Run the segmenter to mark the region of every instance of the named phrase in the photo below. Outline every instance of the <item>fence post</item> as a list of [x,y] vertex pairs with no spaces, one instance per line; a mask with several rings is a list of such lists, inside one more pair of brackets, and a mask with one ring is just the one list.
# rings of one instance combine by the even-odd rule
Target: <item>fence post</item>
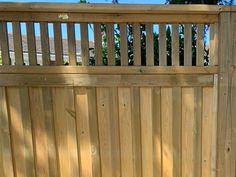
[[234,64],[236,63],[236,31],[236,13],[232,12],[222,12],[219,16],[219,66],[220,70],[218,84],[218,111],[217,146],[217,177],[235,177],[235,164],[236,154],[235,156],[236,144],[235,136],[236,130],[236,76]]

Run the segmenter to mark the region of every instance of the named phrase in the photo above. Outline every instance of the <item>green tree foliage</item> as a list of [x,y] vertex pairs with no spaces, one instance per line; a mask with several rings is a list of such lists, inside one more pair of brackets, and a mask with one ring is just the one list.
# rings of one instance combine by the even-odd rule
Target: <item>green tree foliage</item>
[[167,0],[166,3],[169,4],[202,4],[217,5],[231,5],[233,4],[233,0]]

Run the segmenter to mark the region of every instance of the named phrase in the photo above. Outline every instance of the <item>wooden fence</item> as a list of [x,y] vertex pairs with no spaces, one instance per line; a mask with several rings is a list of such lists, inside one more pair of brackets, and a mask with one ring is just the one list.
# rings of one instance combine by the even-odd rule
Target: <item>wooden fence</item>
[[[44,4],[40,3],[0,3],[0,41],[2,65],[0,69],[0,174],[4,177],[150,177],[235,177],[236,167],[236,65],[236,7],[196,5],[167,6],[147,5]],[[27,39],[27,51],[24,51],[23,37]],[[76,52],[78,39],[81,47],[80,53]],[[70,60],[65,60],[65,47]],[[24,57],[23,52],[27,53],[28,57]],[[53,39],[49,34],[53,31]],[[56,55],[52,61],[52,53]],[[38,58],[39,51],[42,58]],[[14,58],[9,54],[13,52]],[[62,25],[66,26],[66,32]]]

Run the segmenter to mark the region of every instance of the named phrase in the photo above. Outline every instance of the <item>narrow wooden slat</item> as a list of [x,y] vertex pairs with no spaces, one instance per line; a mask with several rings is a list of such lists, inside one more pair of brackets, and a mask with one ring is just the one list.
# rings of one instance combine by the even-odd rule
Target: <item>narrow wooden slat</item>
[[21,33],[21,29],[20,22],[14,22],[12,23],[13,31],[13,36],[14,44],[15,60],[15,64],[18,65],[24,65],[23,56],[22,40]]
[[98,66],[102,66],[103,64],[102,48],[102,38],[101,27],[101,23],[94,23],[94,37],[95,53],[95,65]]
[[34,141],[35,155],[34,153],[35,159],[36,175],[39,176],[52,177],[56,177],[59,175],[57,165],[56,146],[55,141],[54,126],[52,106],[52,101],[51,88],[29,88],[31,116],[32,118],[32,124],[34,136],[33,143]]
[[80,175],[82,176],[91,177],[93,176],[92,171],[92,148],[90,130],[90,122],[88,98],[86,88],[77,88],[75,91],[76,116],[77,134],[79,150],[80,168]]
[[75,27],[74,23],[68,23],[67,26],[68,40],[68,44],[69,60],[69,65],[76,65],[77,61],[76,56],[76,48],[75,33]]
[[166,25],[164,24],[160,24],[159,27],[159,66],[166,66],[167,64],[167,60],[166,49],[167,51],[166,42]]
[[172,44],[171,42],[172,46],[172,65],[175,66],[179,66],[180,63],[179,58],[179,24],[173,24],[172,27]]
[[0,130],[0,166],[1,176],[6,177],[13,177],[14,175],[13,170],[12,155],[12,151],[10,139],[10,131],[9,126],[10,118],[8,114],[7,105],[7,101],[6,92],[4,87],[0,87]]
[[149,66],[153,66],[154,64],[154,48],[153,33],[153,24],[145,24],[146,32],[146,65]]
[[[181,111],[182,100],[181,96],[182,96],[180,87],[174,87],[172,90],[172,104],[174,119],[173,117],[172,123],[173,131],[172,129],[173,137],[173,173],[175,177],[181,177],[182,158],[182,153],[184,153],[181,148],[182,144],[182,134],[181,130],[182,124],[181,125],[182,119],[182,109]],[[162,120],[165,121],[165,120],[166,119]],[[164,104],[163,106],[165,106]]]
[[140,90],[138,87],[135,87],[131,88],[131,96],[132,101],[131,105],[132,117],[132,136],[133,150],[134,176],[137,177],[141,177],[142,173],[142,167],[141,169],[142,164],[141,145],[141,129],[140,110]]
[[128,64],[128,48],[127,44],[128,46],[127,35],[127,25],[126,23],[122,23],[121,25],[120,23],[120,48],[121,62],[121,66],[127,66]]
[[209,52],[210,52],[209,54],[210,58],[209,65],[215,66],[213,65],[218,65],[218,50],[219,34],[219,29],[218,31],[219,24],[217,23],[213,24],[210,24],[210,47]]
[[13,87],[11,88],[7,88],[8,102],[8,106],[10,118],[11,141],[13,150],[14,175],[19,176],[30,176],[34,177],[35,175],[35,169],[33,151],[32,133],[30,115],[29,99],[28,90],[26,87],[16,88],[17,87]]
[[32,22],[28,22],[26,23],[27,33],[27,39],[28,49],[29,65],[37,65],[37,60],[36,49],[35,34],[34,23]]
[[60,177],[69,176],[78,176],[79,174],[78,156],[78,152],[76,134],[75,108],[74,103],[74,92],[72,87],[67,87],[63,88],[52,88],[53,106],[53,110],[55,126],[55,132],[57,151],[57,155],[58,165]]
[[142,152],[142,176],[154,177],[153,176],[153,138],[152,140],[153,134],[151,133],[153,133],[152,112],[153,111],[152,104],[153,106],[152,97],[152,88],[140,88],[140,97],[141,125],[141,132]]
[[140,24],[138,23],[134,23],[133,26],[133,48],[134,52],[133,50],[134,54],[134,65],[136,66],[140,66],[141,64],[141,43],[140,28]]
[[48,27],[48,23],[44,22],[40,22],[40,33],[41,41],[42,57],[42,61],[43,65],[50,65],[50,55],[49,40]]
[[88,23],[80,23],[81,40],[81,53],[82,65],[85,66],[89,65],[89,46],[88,31]]
[[204,26],[205,28],[204,24],[198,24],[197,27],[197,44],[196,48],[197,47],[196,51],[197,55],[196,60],[196,65],[199,66],[204,66]]
[[212,160],[212,144],[214,140],[213,139],[213,127],[214,121],[216,121],[213,116],[213,88],[204,88],[203,91],[203,102],[202,129],[202,176],[207,177],[212,177],[212,173],[214,172],[214,169],[211,168],[214,166],[212,166],[214,162]]
[[184,27],[184,65],[187,66],[192,66],[192,25],[190,24],[185,24]]
[[7,29],[7,23],[5,22],[0,22],[0,47],[1,51],[2,63],[4,65],[9,65],[11,64],[9,52],[8,34]]
[[114,65],[116,65],[115,58],[115,48],[114,44],[115,46],[114,41],[114,25],[112,23],[108,23],[107,25],[106,23],[106,29],[107,45],[107,56],[108,60],[107,62],[109,66]]
[[195,149],[196,143],[195,145],[196,140],[195,133],[196,127],[195,127],[194,102],[194,88],[182,88],[182,153],[182,176],[195,176],[196,172],[195,170],[196,166],[196,161],[195,157],[199,155],[199,154],[195,155]]
[[120,138],[121,166],[121,175],[124,177],[134,177],[134,173],[133,154],[132,133],[132,127],[131,109],[131,92],[130,88],[119,88],[118,90],[119,114],[119,125],[120,129],[119,130],[120,134]]
[[54,24],[53,22],[54,36],[54,41],[55,53],[56,65],[62,65],[64,64],[63,57],[63,52],[62,39],[61,24],[62,23],[56,22]]
[[102,177],[119,176],[120,176],[120,162],[119,155],[120,157],[119,144],[119,135],[118,124],[119,126],[118,117],[117,92],[117,88],[97,88],[97,109],[98,113],[99,135],[100,145],[101,161],[101,165]]
[[153,87],[153,119],[152,117],[153,125],[153,164],[154,170],[153,177],[158,177],[162,175],[162,149],[161,130],[161,90],[159,87],[155,87],[154,89]]
[[173,153],[174,155],[173,138],[173,114],[174,116],[173,109],[173,105],[172,98],[173,94],[172,92],[172,88],[161,88],[161,116],[162,140],[162,168],[163,168],[162,172],[162,176],[168,177],[172,177],[173,175],[173,166],[174,158]]

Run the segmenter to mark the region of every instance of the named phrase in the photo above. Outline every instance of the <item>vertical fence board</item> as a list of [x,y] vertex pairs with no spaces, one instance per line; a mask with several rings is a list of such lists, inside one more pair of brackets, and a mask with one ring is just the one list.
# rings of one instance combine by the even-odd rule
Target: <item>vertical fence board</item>
[[192,66],[192,25],[190,24],[185,24],[184,27],[184,65],[187,66]]
[[13,159],[15,175],[18,177],[22,177],[29,176],[34,177],[35,175],[34,161],[33,148],[32,135],[30,115],[29,100],[28,90],[25,86],[20,88],[8,88],[7,91],[8,99],[8,103],[10,119],[10,123],[11,137],[13,152]]
[[127,25],[126,23],[122,23],[121,25],[120,23],[120,45],[121,61],[121,66],[127,66],[128,64],[128,48],[127,44],[128,46],[127,33]]
[[35,155],[35,160],[36,174],[37,176],[52,177],[57,177],[58,175],[56,152],[55,138],[54,129],[53,112],[51,103],[52,101],[51,88],[29,88],[30,100],[30,104],[32,124],[34,136],[33,143],[34,141]]
[[175,66],[179,66],[179,25],[177,24],[173,24],[172,27],[172,58],[171,56],[172,60],[172,65]]
[[67,25],[68,41],[68,45],[69,61],[69,65],[76,65],[77,61],[76,54],[76,48],[75,33],[75,27],[74,23],[68,23]]
[[140,92],[139,88],[135,87],[131,88],[132,105],[131,109],[132,113],[132,132],[133,154],[134,176],[137,177],[141,177],[142,173],[142,169],[141,167],[142,163],[141,148],[141,129],[140,110]]
[[160,24],[159,27],[159,65],[162,66],[166,66],[167,64],[167,59],[166,52],[167,48],[166,43],[166,25],[164,24]]
[[0,166],[1,176],[6,177],[12,177],[14,176],[13,172],[12,153],[10,138],[10,134],[9,123],[10,122],[7,107],[7,101],[5,89],[4,87],[0,87]]
[[101,23],[94,23],[94,37],[95,53],[95,65],[98,66],[103,65],[102,47],[102,38],[101,27]]
[[107,57],[108,59],[107,64],[110,65],[116,65],[115,58],[115,48],[114,44],[115,46],[114,39],[114,25],[112,23],[108,23],[107,25],[106,23],[106,27],[107,43]]
[[149,23],[150,24],[145,24],[146,32],[146,65],[149,66],[153,66],[154,64],[154,48],[153,33],[153,24]]
[[134,23],[133,26],[133,48],[134,52],[133,50],[134,54],[134,65],[136,66],[140,66],[141,64],[141,44],[140,29],[140,24],[138,23]]
[[62,65],[64,64],[63,57],[63,53],[62,38],[61,28],[61,24],[60,22],[56,22],[53,24],[54,32],[54,41],[55,53],[56,65]]
[[93,176],[92,171],[92,154],[91,143],[90,126],[90,122],[88,98],[87,92],[86,88],[78,88],[75,90],[76,112],[76,118],[77,132],[78,144],[79,148],[80,168],[80,175],[82,176],[91,177]]
[[213,88],[203,88],[203,107],[202,126],[202,146],[203,144],[202,151],[202,176],[207,177],[212,177],[212,173],[214,169],[212,169],[212,151],[213,135],[213,121],[217,121],[213,119]]
[[11,64],[9,52],[8,34],[7,29],[7,23],[5,22],[0,22],[0,45],[2,60],[2,64],[5,65],[9,65]]
[[173,105],[172,98],[173,94],[172,92],[172,88],[161,88],[161,117],[162,141],[162,162],[163,166],[162,167],[162,176],[168,177],[172,177],[173,175],[173,150],[174,152],[173,145]]
[[157,87],[155,88],[153,88],[153,120],[152,118],[153,124],[153,167],[154,171],[153,175],[154,177],[158,177],[162,175],[162,148],[161,129],[161,89]]
[[48,24],[45,22],[40,22],[40,33],[41,41],[42,57],[42,61],[43,65],[50,65],[50,55],[49,40],[48,28]]
[[81,37],[81,53],[82,65],[85,66],[89,65],[89,46],[88,31],[88,23],[80,23]]
[[35,32],[34,23],[32,22],[28,22],[26,23],[27,33],[27,37],[28,49],[29,65],[37,65],[36,47],[35,36]]
[[119,117],[120,137],[120,142],[121,162],[121,175],[124,177],[130,177],[134,176],[133,160],[133,156],[132,131],[132,127],[131,108],[131,92],[130,88],[119,88],[118,91],[119,99],[118,97],[119,105]]
[[197,43],[196,48],[197,46],[196,53],[197,54],[196,61],[196,65],[199,66],[204,66],[204,24],[198,24],[197,27]]
[[20,22],[14,22],[12,23],[13,25],[13,34],[14,44],[15,60],[15,64],[18,65],[24,65],[23,57],[23,53],[22,42],[21,29]]
[[141,121],[141,132],[142,152],[142,176],[146,176],[151,177],[153,176],[153,141],[152,136],[153,138],[152,129],[152,125],[153,127],[152,120],[152,88],[140,88],[140,101]]
[[192,88],[183,88],[182,91],[182,153],[183,151],[182,158],[182,175],[185,176],[194,176],[194,134],[195,130],[194,123],[194,89]]
[[[181,107],[182,103],[181,92],[181,88],[179,87],[174,87],[172,90],[172,99],[173,117],[172,127],[173,127],[173,167],[173,171],[174,177],[181,177],[181,173],[182,157],[182,149],[181,151],[182,144],[181,146],[182,134],[181,130],[182,124],[181,126],[182,118],[182,112]],[[165,120],[166,119],[162,120],[165,121]]]
[[53,88],[52,92],[53,100],[53,109],[55,125],[55,130],[56,140],[59,171],[60,177],[75,177],[79,175],[78,159],[76,128],[74,99],[74,95],[73,90],[71,87],[67,87],[63,88]]

